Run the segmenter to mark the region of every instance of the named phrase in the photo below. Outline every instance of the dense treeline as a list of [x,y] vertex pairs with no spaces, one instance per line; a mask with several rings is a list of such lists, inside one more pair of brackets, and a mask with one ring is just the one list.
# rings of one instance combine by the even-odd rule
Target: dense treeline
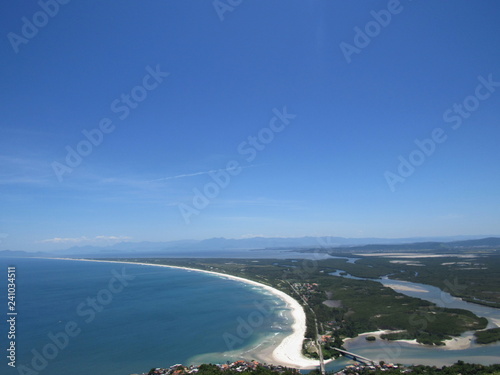
[[[476,364],[470,364],[460,361],[455,364],[450,366],[445,366],[441,368],[434,366],[426,366],[420,365],[407,367],[406,370],[409,370],[409,374],[413,374],[417,375],[421,374],[430,375],[485,375],[489,374],[500,375],[500,365],[498,364],[487,366]],[[373,370],[366,369],[361,371],[345,371],[345,374],[373,374],[378,375],[385,374],[383,375],[402,374],[402,369],[395,369]]]
[[313,305],[319,320],[323,322],[335,321],[337,336],[352,337],[361,333],[379,330],[402,330],[398,337],[388,335],[387,339],[415,339],[422,344],[439,345],[445,340],[469,330],[484,329],[488,321],[484,318],[479,318],[470,312],[464,310],[440,308],[429,302],[405,296],[383,286],[376,282],[327,277],[323,276],[316,279],[321,286],[322,290],[327,292],[336,300],[342,301],[344,308],[329,308],[322,303],[326,298],[324,294],[319,293],[310,298],[310,304]]
[[394,279],[426,284],[435,286],[454,296],[461,298],[467,301],[493,307],[500,307],[500,253],[487,254],[479,253],[474,254],[455,256],[451,255],[435,258],[422,258],[412,259],[407,263],[400,262],[392,263],[395,258],[389,258],[369,256],[361,257],[356,263],[347,263],[345,259],[331,259],[324,261],[330,270],[343,270],[354,276],[366,278],[379,278],[386,275]]
[[[466,363],[460,361],[450,366],[439,367],[419,365],[406,367],[390,368],[385,367],[383,368],[371,369],[368,367],[347,368],[343,370],[326,374],[331,375],[337,373],[342,373],[346,375],[355,374],[389,375],[407,373],[417,375],[421,374],[432,375],[500,375],[500,364],[496,364],[487,366],[483,365]],[[243,371],[239,371],[235,369],[223,369],[219,366],[211,364],[204,364],[199,366],[198,375],[280,375],[296,375],[300,373],[294,369],[287,369],[277,370],[262,366],[258,366],[253,369],[247,369]],[[319,370],[309,371],[309,375],[316,375],[320,373]],[[154,368],[149,374],[153,374]]]
[[494,328],[492,329],[485,330],[483,331],[479,331],[475,332],[476,340],[477,343],[481,344],[485,344],[494,343],[492,342],[500,341],[500,328]]
[[255,369],[247,370],[241,372],[234,369],[223,370],[216,365],[210,364],[204,364],[199,367],[199,371],[196,373],[199,375],[222,375],[220,374],[229,375],[239,375],[243,374],[262,375],[296,375],[298,374],[297,370],[291,369],[287,369],[278,371],[262,366],[257,366]]

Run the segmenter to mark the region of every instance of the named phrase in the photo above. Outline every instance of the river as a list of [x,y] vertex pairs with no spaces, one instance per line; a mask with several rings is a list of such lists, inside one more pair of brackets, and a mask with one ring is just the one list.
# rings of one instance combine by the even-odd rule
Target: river
[[[365,339],[366,335],[362,335],[346,341],[345,346],[347,350],[376,361],[382,360],[391,363],[436,365],[437,366],[450,365],[460,360],[471,363],[488,364],[500,363],[500,342],[487,345],[474,344],[473,332],[466,332],[459,338],[455,339],[452,346],[458,348],[444,347],[434,347],[406,342],[379,340],[370,342]],[[398,292],[408,296],[418,298],[435,303],[438,307],[449,308],[457,308],[470,311],[477,315],[488,319],[488,328],[500,327],[500,309],[488,307],[463,301],[436,287],[428,285],[396,280],[392,280],[387,277],[377,279],[369,279],[381,283],[385,286],[389,287]],[[341,277],[361,279],[348,274],[343,271],[338,271],[330,275]],[[452,280],[449,286],[459,288],[461,287]],[[333,368],[335,362],[331,364]]]

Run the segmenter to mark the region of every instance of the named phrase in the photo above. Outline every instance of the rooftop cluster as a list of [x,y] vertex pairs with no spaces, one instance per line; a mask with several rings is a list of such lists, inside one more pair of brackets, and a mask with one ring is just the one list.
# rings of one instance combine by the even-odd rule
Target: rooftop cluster
[[298,370],[289,368],[282,366],[263,364],[256,361],[246,362],[248,361],[239,360],[231,363],[229,361],[225,364],[205,364],[198,366],[186,366],[179,364],[174,365],[167,368],[154,368],[149,371],[149,373],[144,373],[140,375],[183,375],[187,374],[208,375],[215,375],[224,373],[224,375],[229,375],[246,372],[251,372],[254,374],[272,375],[276,374],[293,375],[301,375]]

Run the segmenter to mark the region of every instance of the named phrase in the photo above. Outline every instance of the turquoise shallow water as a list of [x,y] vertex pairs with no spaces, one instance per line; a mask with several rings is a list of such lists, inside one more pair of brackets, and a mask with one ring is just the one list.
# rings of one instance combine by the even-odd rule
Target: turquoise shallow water
[[0,259],[0,290],[2,322],[0,330],[0,343],[4,354],[8,349],[7,328],[7,284],[7,265],[17,266],[16,369],[7,366],[8,359],[3,354],[0,364],[0,373],[8,375],[21,373],[54,375],[70,373],[75,375],[100,374],[128,374],[146,372],[152,367],[169,366],[176,363],[188,364],[201,355],[208,360],[206,353],[222,353],[232,350],[236,355],[255,345],[259,339],[289,332],[289,322],[283,302],[258,288],[239,282],[197,272],[139,265],[38,259]]

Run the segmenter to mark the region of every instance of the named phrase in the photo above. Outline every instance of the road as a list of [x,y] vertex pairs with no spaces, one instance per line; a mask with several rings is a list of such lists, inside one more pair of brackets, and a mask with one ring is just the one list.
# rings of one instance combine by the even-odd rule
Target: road
[[290,282],[286,281],[290,286],[295,293],[301,298],[304,303],[309,309],[313,315],[314,317],[315,326],[316,340],[315,340],[318,351],[320,364],[320,370],[322,375],[325,375],[326,373],[323,354],[322,352],[321,339],[318,328],[318,323],[315,312],[314,311],[310,306],[307,301],[293,286]]

